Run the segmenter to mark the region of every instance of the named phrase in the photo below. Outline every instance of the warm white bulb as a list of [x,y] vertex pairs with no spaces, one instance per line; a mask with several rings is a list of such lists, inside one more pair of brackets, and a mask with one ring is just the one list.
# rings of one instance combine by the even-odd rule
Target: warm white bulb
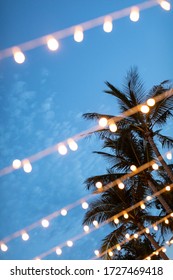
[[130,237],[130,235],[128,233],[125,235],[126,239],[129,239]]
[[68,215],[67,214],[67,210],[66,209],[62,209],[61,211],[61,215],[64,216]]
[[97,186],[95,187],[99,189],[102,188],[102,183],[100,182],[96,182],[95,186]]
[[30,173],[32,171],[32,167],[30,161],[26,159],[27,160],[23,160],[22,165],[23,163],[23,169],[26,173]]
[[172,217],[173,217],[173,212],[169,215]]
[[98,221],[94,220],[93,223],[94,226],[97,227],[98,227]]
[[68,242],[67,240],[67,245],[68,247],[72,247],[73,245],[73,243],[70,239]]
[[110,131],[112,132],[116,132],[117,130],[117,125],[115,123],[111,123],[109,126]]
[[153,171],[154,170],[158,170],[159,167],[157,163],[156,163],[152,164]]
[[148,201],[149,201],[153,198],[151,196],[147,196],[146,199]]
[[158,226],[156,225],[153,227],[156,232],[158,230]]
[[167,159],[170,160],[172,159],[172,153],[170,152],[169,151],[166,155]]
[[43,219],[41,222],[42,226],[45,228],[49,227],[49,221],[47,219]]
[[76,142],[72,139],[68,139],[67,142],[69,146],[69,147],[72,151],[76,151],[78,148],[78,146]]
[[152,98],[151,98],[147,100],[147,105],[151,107],[155,105],[155,100]]
[[170,11],[171,7],[171,4],[167,1],[163,1],[165,0],[161,1],[160,0],[160,5],[164,10],[169,11]]
[[130,167],[131,171],[136,171],[137,169],[138,168],[134,165],[131,165]]
[[142,105],[140,109],[142,113],[146,113],[145,114],[149,112],[150,109],[149,108],[147,105]]
[[6,252],[8,249],[7,245],[3,243],[2,245],[1,243],[1,250],[4,252]]
[[49,49],[49,50],[54,51],[55,51],[59,48],[59,44],[57,40],[54,38],[50,38],[49,40],[48,38],[47,45]]
[[99,256],[99,250],[95,250],[94,252],[96,256]]
[[15,51],[14,54],[14,59],[18,64],[22,64],[25,60],[25,55],[19,50],[20,51]]
[[145,209],[145,207],[146,207],[144,203],[143,203],[140,205],[141,209]]
[[114,221],[115,224],[119,224],[119,219],[117,218],[115,218]]
[[119,252],[121,250],[121,246],[118,244],[116,247],[116,248]]
[[75,29],[74,36],[74,40],[77,42],[82,42],[84,38],[83,30],[82,27],[78,27]]
[[166,252],[166,248],[162,248],[162,252]]
[[25,241],[29,240],[29,236],[28,233],[24,232],[23,234],[22,232],[22,239]]
[[122,182],[118,184],[118,188],[120,189],[124,189],[124,184]]
[[166,186],[166,191],[170,191],[171,189],[171,187],[170,186]]
[[57,255],[61,255],[62,253],[62,252],[61,248],[57,248],[56,251],[56,252]]
[[89,232],[89,226],[87,225],[85,225],[83,229],[84,229],[85,232]]
[[125,219],[128,219],[129,216],[128,213],[125,213],[124,216]]
[[19,159],[15,159],[12,164],[13,168],[15,169],[19,169],[21,166],[21,161]]
[[113,256],[113,252],[111,251],[108,253],[111,258]]
[[130,16],[130,20],[134,22],[137,22],[138,21],[140,16],[139,12],[139,8],[138,7],[134,7],[131,9]]
[[59,146],[58,144],[58,152],[62,155],[68,154],[67,153],[67,149],[65,145],[64,144],[60,144]]
[[148,235],[150,232],[149,228],[146,228],[145,231]]
[[89,206],[87,202],[83,202],[82,204],[82,208],[85,209],[87,209]]
[[99,122],[99,126],[104,128],[105,127],[107,126],[108,122],[106,118],[105,117],[101,117],[103,118],[100,118]]
[[103,30],[108,33],[112,31],[113,27],[112,21],[111,17],[106,17],[103,25]]
[[169,220],[167,219],[165,219],[165,224],[169,224]]
[[134,235],[135,240],[136,239],[138,238],[138,234],[136,232]]

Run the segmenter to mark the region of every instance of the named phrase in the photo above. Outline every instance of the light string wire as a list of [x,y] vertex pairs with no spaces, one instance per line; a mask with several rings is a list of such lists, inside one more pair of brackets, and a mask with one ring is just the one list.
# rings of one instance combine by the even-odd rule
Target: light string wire
[[160,251],[166,251],[165,248],[166,246],[170,246],[169,247],[173,245],[173,240],[171,241],[169,241],[169,238],[164,244],[163,246],[158,249],[153,251],[151,254],[144,258],[144,260],[150,260],[152,256],[158,255]]
[[75,25],[62,30],[57,31],[53,33],[40,37],[18,45],[17,46],[13,46],[0,51],[0,59],[3,59],[14,55],[14,51],[17,49],[24,51],[27,51],[33,49],[42,45],[46,45],[48,40],[48,38],[53,37],[59,40],[70,36],[74,34],[76,28],[81,27],[83,31],[89,30],[98,26],[102,25],[106,17],[107,18],[111,18],[111,20],[117,20],[127,16],[129,16],[130,12],[131,12],[132,8],[137,7],[141,12],[141,10],[145,10],[161,4],[164,1],[159,0],[149,0],[151,1],[146,1],[142,3],[136,4],[135,6],[133,5],[130,7],[124,8],[124,9],[113,12],[88,21]]
[[[57,217],[61,214],[61,211],[65,209],[65,211],[67,211],[81,204],[87,200],[91,198],[92,198],[92,194],[88,194],[90,195],[85,196],[82,198],[81,198],[75,202],[64,207],[63,208],[52,213],[47,216],[46,216],[34,223],[10,235],[1,240],[0,239],[0,244],[9,242],[9,241],[22,235],[23,232],[27,232],[32,230],[37,227],[41,225],[42,220],[47,220],[49,221]],[[137,174],[149,167],[153,165],[156,161],[154,160],[151,161],[139,167],[134,171],[127,174],[109,183],[102,188],[97,190],[98,191],[94,191],[93,194],[98,194],[109,189],[122,181],[124,181],[128,178],[132,177]],[[158,95],[158,100],[162,100],[160,95],[159,97]],[[126,111],[124,115],[128,115]],[[163,155],[159,156],[162,158]],[[168,153],[166,151],[166,153],[164,155]],[[172,150],[168,151],[171,152]],[[166,95],[168,94],[167,92]],[[140,105],[136,106],[137,107]]]
[[[136,237],[133,235],[137,234],[137,239],[140,235],[141,235],[145,233],[146,234],[150,234],[146,232],[146,228],[145,228],[141,230],[136,232],[136,233],[132,235],[128,238],[127,238],[121,242],[115,245],[101,253],[98,253],[98,255],[92,258],[93,260],[103,256],[111,251],[111,252],[119,246],[120,250],[121,250],[121,246],[130,241],[134,239],[136,239]],[[155,222],[152,224],[148,226],[147,225],[147,229],[149,229],[153,228],[158,225],[165,221],[167,219],[171,217],[172,219],[173,215],[173,212],[169,214],[160,219],[159,221]],[[160,249],[162,248],[157,249],[160,250]]]
[[[168,190],[166,186],[159,191],[155,193],[151,196],[150,197],[142,200],[133,205],[128,208],[124,209],[120,212],[116,214],[112,217],[103,222],[97,226],[95,227],[90,228],[88,232],[84,232],[70,239],[70,241],[74,242],[78,240],[96,230],[97,230],[106,225],[112,221],[116,218],[117,219],[124,215],[126,213],[128,213],[138,207],[145,203],[145,204],[148,203],[154,198],[165,192],[168,192]],[[67,241],[66,241],[61,244],[55,246],[49,250],[41,254],[34,258],[35,259],[41,259],[51,254],[57,250],[57,249],[61,249],[66,246],[67,246]],[[173,212],[161,219],[162,221],[169,217],[173,217]],[[172,191],[173,189],[173,184],[172,184],[168,187],[170,187],[169,191]],[[159,224],[158,223],[158,221],[153,224],[155,225]],[[147,228],[149,228],[148,226]],[[145,229],[146,231],[146,228]]]
[[[51,154],[52,153],[58,152],[58,148],[62,145],[69,145],[68,143],[71,138],[74,141],[78,141],[97,131],[100,131],[101,129],[99,125],[98,125],[79,133],[63,141],[56,143],[56,144],[28,157],[21,160],[21,165],[18,169],[25,165],[26,161],[30,163],[33,162],[37,161]],[[117,123],[123,119],[128,117],[140,111],[143,105],[145,106],[145,103],[138,105],[126,111],[121,115],[120,116],[116,116],[110,119],[109,120],[110,124],[113,121]],[[160,101],[173,95],[173,90],[171,87],[171,89],[153,98],[154,102],[156,103]],[[12,166],[14,165],[10,165],[10,166],[4,168],[0,170],[0,177],[15,171],[17,169]]]

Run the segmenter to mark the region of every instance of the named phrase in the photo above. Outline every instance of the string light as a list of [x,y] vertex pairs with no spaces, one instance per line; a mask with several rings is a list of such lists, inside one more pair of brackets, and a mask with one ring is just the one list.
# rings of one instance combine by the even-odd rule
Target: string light
[[130,16],[130,20],[134,22],[137,22],[138,21],[140,16],[139,13],[139,8],[138,7],[134,7],[131,9]]
[[1,250],[4,252],[6,252],[8,249],[7,245],[3,243],[2,245],[1,243]]
[[29,240],[29,236],[28,233],[24,232],[22,235],[23,242],[24,241],[28,241]]
[[90,230],[88,225],[85,225],[83,229],[84,229],[85,232],[89,232],[89,230]]
[[49,227],[49,221],[47,219],[43,219],[41,222],[42,226],[45,228]]
[[15,62],[18,62],[16,63],[20,64],[24,63],[25,59],[25,57],[24,53],[20,50],[15,50],[13,54]]
[[128,213],[125,213],[124,216],[125,219],[128,219],[129,216]]
[[100,252],[99,254],[99,250],[95,250],[94,253],[96,256],[99,256]]
[[128,239],[130,238],[130,234],[127,233],[125,236],[127,240]]
[[113,256],[113,252],[111,251],[108,253],[111,258]]
[[152,227],[155,229],[153,230],[157,231],[158,230],[158,226],[156,225]]
[[95,187],[99,189],[102,188],[102,183],[100,182],[96,182],[95,186],[97,186]]
[[26,160],[23,160],[22,165],[23,163],[23,169],[26,173],[30,173],[32,171],[32,167],[30,161],[28,159],[24,159]]
[[52,38],[49,38],[47,42],[47,47],[48,45],[49,50],[54,51],[56,51],[59,47],[59,43],[55,38],[51,37]]
[[81,26],[79,26],[75,28],[74,36],[74,40],[77,42],[82,42],[84,38],[83,29]]
[[133,172],[137,170],[137,167],[135,165],[131,165],[130,168],[132,172],[133,170]]
[[89,206],[87,202],[83,202],[82,205],[83,210],[84,209],[88,209]]
[[112,19],[111,17],[106,17],[104,21],[103,28],[104,31],[108,33],[110,33],[111,32],[113,28]]
[[118,188],[120,189],[124,189],[124,184],[122,182],[118,184]]
[[169,224],[169,220],[167,219],[165,219],[165,224]]
[[158,170],[159,167],[157,163],[154,163],[152,166],[153,170]]
[[98,227],[99,223],[98,225],[98,221],[94,220],[93,223],[94,226],[97,227]]
[[67,149],[65,145],[64,144],[60,144],[59,146],[58,144],[58,152],[62,155],[66,155],[67,153]]
[[115,224],[119,224],[119,219],[117,218],[115,218],[114,221]]
[[76,151],[78,148],[78,146],[76,142],[72,139],[68,139],[67,142],[69,146],[69,147],[72,151]]
[[62,253],[61,247],[60,249],[59,246],[56,250],[56,254],[59,255],[63,254]]
[[116,132],[117,130],[117,125],[114,123],[110,123],[109,126],[110,131],[112,132]]
[[141,209],[145,209],[146,207],[144,203],[143,203],[140,205]]
[[100,118],[99,122],[99,126],[104,128],[105,127],[107,126],[108,122],[106,118],[105,117],[101,117],[103,118]]
[[169,151],[166,155],[167,159],[170,160],[172,159],[172,153],[170,152]]
[[147,196],[146,199],[148,201],[149,201],[153,198],[151,196]]
[[171,7],[171,5],[168,1],[162,0],[160,1],[160,5],[164,10],[169,11],[170,11]]
[[134,235],[135,240],[136,239],[138,238],[138,234],[136,232]]
[[149,228],[146,228],[145,231],[148,235],[150,232]]
[[154,106],[156,102],[155,103],[155,99],[151,98],[147,100],[147,105],[151,107]]
[[166,191],[170,191],[171,189],[171,187],[170,186],[166,186],[166,189],[165,187]]
[[117,244],[116,248],[119,252],[121,250],[121,246],[118,244]]
[[22,165],[20,160],[19,159],[15,159],[15,161],[14,159],[12,165],[14,169],[19,169],[21,166]]
[[62,209],[61,211],[61,215],[64,216],[68,215],[67,214],[67,210],[66,209]]
[[140,111],[141,109],[141,112],[146,114],[147,113],[149,112],[149,107],[146,105],[142,105]]
[[67,246],[70,247],[74,246],[73,245],[73,242],[70,240],[67,241]]

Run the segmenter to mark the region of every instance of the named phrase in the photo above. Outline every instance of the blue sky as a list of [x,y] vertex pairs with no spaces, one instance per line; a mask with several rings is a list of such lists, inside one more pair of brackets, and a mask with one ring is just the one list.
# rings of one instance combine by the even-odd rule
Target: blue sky
[[[12,56],[0,61],[0,96],[1,108],[0,131],[0,150],[1,154],[0,168],[7,166],[16,158],[24,158],[88,128],[91,124],[80,117],[83,113],[95,111],[103,113],[111,113],[118,114],[117,106],[112,99],[103,93],[105,86],[104,82],[108,81],[121,88],[124,76],[131,66],[137,66],[147,88],[164,80],[172,78],[173,66],[171,62],[173,41],[173,11],[166,12],[158,6],[141,12],[140,20],[136,23],[130,21],[128,17],[115,21],[113,30],[110,34],[103,32],[102,26],[86,31],[84,41],[76,44],[71,36],[60,41],[60,49],[54,53],[50,52],[45,45],[26,52],[26,62],[20,65],[15,63]],[[105,171],[106,163],[91,152],[101,145],[95,140],[86,139],[79,142],[79,148],[77,152],[69,154],[65,157],[53,154],[33,164],[33,170],[29,175],[20,170],[0,178],[0,194],[1,198],[0,211],[0,238],[2,238],[75,201],[87,194],[83,182],[88,177]],[[2,0],[0,4],[1,50],[36,38],[123,8],[143,2],[138,1],[89,0],[85,1],[73,0],[52,0],[22,1]],[[18,238],[10,242],[8,252],[4,253],[0,252],[0,259],[31,259],[83,231],[81,224],[84,213],[80,206],[74,209],[64,218],[60,217],[52,221],[49,229],[44,230],[40,227],[32,231],[30,239],[26,244]],[[101,229],[77,242],[73,248],[65,248],[61,257],[52,254],[46,259],[88,259],[93,257],[93,250],[98,248],[100,241],[109,229]],[[167,127],[167,131],[169,134],[171,128]]]

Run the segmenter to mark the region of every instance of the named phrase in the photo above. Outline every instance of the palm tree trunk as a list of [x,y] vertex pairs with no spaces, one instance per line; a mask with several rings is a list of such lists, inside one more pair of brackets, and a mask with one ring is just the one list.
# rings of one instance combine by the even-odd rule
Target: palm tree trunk
[[[156,250],[159,250],[161,248],[155,240],[150,233],[148,233],[144,232],[145,235],[149,240]],[[160,257],[165,260],[169,260],[168,256],[161,250],[159,252]],[[138,222],[138,226],[140,230],[144,231],[145,228],[144,228],[142,224]]]
[[[173,213],[172,212],[172,210],[164,199],[160,194],[159,196],[157,196],[158,199],[165,210],[166,210],[167,214]],[[154,193],[156,193],[158,190],[153,183],[149,180],[148,179],[148,184],[151,189],[153,192]]]
[[173,173],[172,171],[167,164],[160,153],[152,137],[150,136],[152,135],[147,135],[147,137],[148,141],[156,155],[158,159],[167,173],[168,176],[172,182],[173,184]]

